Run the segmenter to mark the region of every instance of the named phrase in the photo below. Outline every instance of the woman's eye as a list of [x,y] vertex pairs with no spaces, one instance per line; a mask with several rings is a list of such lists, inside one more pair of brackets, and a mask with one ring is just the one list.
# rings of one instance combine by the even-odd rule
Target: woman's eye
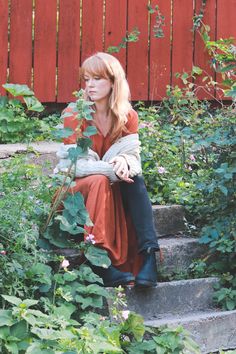
[[101,78],[97,76],[93,78],[96,80],[100,80]]

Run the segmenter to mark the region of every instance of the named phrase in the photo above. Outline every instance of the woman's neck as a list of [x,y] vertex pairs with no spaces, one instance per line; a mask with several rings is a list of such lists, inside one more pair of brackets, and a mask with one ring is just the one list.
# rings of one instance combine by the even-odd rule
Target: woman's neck
[[96,109],[94,114],[94,118],[96,126],[100,132],[105,138],[108,133],[109,133],[111,126],[111,116],[108,107],[108,105],[97,105],[97,101],[96,103]]
[[99,101],[95,102],[96,112],[97,115],[101,117],[103,116],[107,116],[109,111],[109,106],[107,98],[106,100]]

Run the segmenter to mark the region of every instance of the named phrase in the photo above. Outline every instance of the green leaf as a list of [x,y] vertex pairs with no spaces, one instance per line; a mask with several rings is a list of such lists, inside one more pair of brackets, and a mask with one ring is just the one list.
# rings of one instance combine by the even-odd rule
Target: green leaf
[[37,304],[38,304],[38,300],[28,299],[24,299],[23,301],[22,299],[22,304],[26,305],[27,309],[28,308]]
[[63,231],[65,231],[72,235],[75,235],[86,232],[85,231],[84,228],[81,227],[76,224],[77,223],[71,224],[69,223],[66,218],[61,215],[57,215],[59,216],[55,217],[55,220],[59,220],[60,222],[60,229]]
[[68,157],[74,164],[78,158],[81,157],[85,156],[85,153],[80,146],[76,146],[78,147],[75,147],[68,149]]
[[0,107],[1,109],[6,106],[7,102],[8,102],[8,98],[5,96],[0,96]]
[[62,116],[61,114],[61,119],[64,119],[68,117],[73,117],[73,116],[72,112],[65,112],[67,111],[63,112]]
[[119,53],[120,49],[119,47],[113,46],[109,46],[106,51],[109,53]]
[[196,66],[193,66],[192,70],[192,74],[194,74],[201,75],[202,73],[202,69]]
[[1,295],[6,301],[17,306],[19,306],[22,302],[22,300],[21,299],[14,296],[5,295]]
[[234,86],[229,90],[225,90],[224,93],[225,91],[225,96],[228,97],[236,97],[236,86]]
[[3,326],[11,326],[14,322],[13,318],[12,317],[12,311],[10,310],[2,310],[1,308],[0,313],[0,327]]
[[96,134],[97,132],[97,128],[94,126],[88,126],[84,132],[83,133],[84,136],[89,137]]
[[181,76],[181,78],[184,84],[187,84],[188,81],[187,80],[189,77],[188,73],[184,72]]
[[13,84],[9,84],[11,83],[2,85],[5,89],[5,90],[9,92],[14,96],[30,96],[34,95],[34,92],[32,90],[31,91],[27,85]]
[[79,235],[85,232],[85,229],[81,227],[76,224],[68,225],[61,223],[60,225],[60,229],[63,231],[65,231],[72,235]]
[[9,353],[14,354],[19,354],[18,347],[16,343],[12,342],[11,343],[7,343],[5,344],[6,348],[9,352]]
[[42,318],[47,318],[48,316],[44,313],[39,310],[38,310],[31,309],[27,311],[27,317],[28,315],[28,314],[33,315],[39,318],[41,317]]
[[136,353],[143,354],[150,353],[154,350],[156,349],[156,343],[152,340],[147,341],[145,340],[146,341],[136,343],[132,343],[130,347],[129,345],[129,354],[138,354]]
[[52,134],[55,138],[59,139],[66,138],[72,135],[73,134],[73,130],[70,128],[64,128],[62,129],[58,129],[52,132]]
[[234,300],[228,299],[227,298],[226,303],[227,310],[231,311],[235,309],[236,308],[236,304]]
[[228,65],[219,69],[220,72],[223,73],[231,70],[236,69],[236,65],[235,64],[231,64],[229,65]]
[[9,336],[10,334],[10,326],[9,328],[7,324],[6,326],[0,327],[0,339],[6,340]]
[[32,278],[36,281],[43,284],[51,285],[51,271],[52,271],[51,267],[45,264],[41,263],[36,263],[26,272],[26,276],[29,278]]
[[103,280],[96,274],[92,271],[90,267],[86,265],[81,265],[79,274],[80,280],[92,283],[98,283],[103,284]]
[[72,216],[76,216],[79,210],[82,209],[82,210],[85,209],[84,200],[84,199],[83,195],[79,192],[78,192],[74,194],[68,194],[66,198],[63,202],[64,208],[69,210],[69,212]]
[[78,141],[78,143],[84,152],[87,153],[88,148],[92,146],[92,140],[88,138],[80,138]]
[[84,294],[86,296],[88,294],[96,295],[100,295],[106,297],[109,295],[107,290],[103,287],[97,284],[90,284],[86,286],[80,285],[82,286],[78,287],[76,291],[79,293]]
[[[116,346],[113,345],[107,341],[104,340],[102,336],[97,336],[95,337],[96,339],[94,344],[92,341],[89,343],[90,350],[91,349],[93,354],[104,353],[124,353],[124,351],[120,348]],[[94,336],[93,337],[94,339]]]
[[59,307],[55,307],[54,310],[54,314],[60,317],[61,316],[63,315],[64,318],[68,320],[70,319],[72,314],[77,310],[76,306],[70,303],[65,303]]
[[10,335],[15,337],[21,339],[21,340],[27,337],[27,322],[24,320],[21,321],[13,325],[10,329]]
[[219,188],[224,195],[227,196],[228,194],[228,190],[225,186],[221,185],[219,185]]
[[42,105],[36,97],[32,96],[30,97],[25,97],[23,98],[25,102],[28,109],[29,110],[33,111],[42,112],[44,109],[43,105]]
[[64,276],[65,281],[69,281],[70,282],[76,280],[78,277],[77,273],[73,271],[69,271],[65,273]]
[[145,332],[144,320],[142,316],[131,312],[129,315],[128,319],[125,322],[123,326],[122,331],[124,333],[132,333],[137,341],[139,341],[142,339]]
[[85,257],[90,261],[92,265],[99,266],[104,268],[108,268],[110,266],[111,262],[108,256],[108,254],[106,250],[96,247],[92,246],[89,246],[87,250],[85,250]]
[[44,348],[44,343],[40,341],[36,342],[35,341],[27,348],[26,353],[27,354],[55,354],[55,351],[50,349],[42,349],[43,346]]
[[100,301],[99,306],[97,306],[95,298],[91,296],[87,296],[87,297],[80,295],[76,295],[75,297],[75,301],[78,302],[83,310],[89,307],[96,307],[101,308],[103,304],[102,299],[102,297]]
[[76,338],[76,335],[75,335],[71,332],[67,330],[58,330],[41,328],[33,327],[31,330],[31,332],[38,336],[40,339],[49,340],[56,340],[60,339],[64,337],[68,339],[72,339]]

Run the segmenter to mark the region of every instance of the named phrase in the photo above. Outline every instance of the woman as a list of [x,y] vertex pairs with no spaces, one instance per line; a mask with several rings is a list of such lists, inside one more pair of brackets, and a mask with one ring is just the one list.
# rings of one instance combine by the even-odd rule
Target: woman
[[[139,151],[140,143],[138,137],[138,119],[137,114],[132,108],[129,101],[130,92],[123,68],[116,58],[106,53],[96,53],[83,62],[80,75],[85,82],[85,99],[94,102],[93,123],[85,121],[82,126],[82,131],[90,124],[96,125],[97,133],[91,137],[92,146],[87,157],[77,160],[75,185],[73,192],[79,191],[83,194],[86,206],[94,226],[86,227],[86,231],[93,235],[97,246],[107,250],[111,260],[112,264],[107,270],[101,269],[99,273],[102,277],[105,286],[115,286],[127,284],[134,281],[137,287],[152,287],[157,285],[157,275],[155,253],[159,248],[153,222],[152,209],[141,173],[141,165]],[[64,145],[58,153],[60,160],[56,170],[60,170],[67,156],[66,150],[76,142],[76,132],[64,141]],[[68,106],[63,126],[71,128],[75,131],[78,123],[72,111]]]

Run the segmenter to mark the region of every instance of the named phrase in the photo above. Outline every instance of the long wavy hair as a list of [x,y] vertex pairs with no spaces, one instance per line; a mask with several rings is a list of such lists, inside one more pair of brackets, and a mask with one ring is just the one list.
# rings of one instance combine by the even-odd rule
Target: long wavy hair
[[[85,73],[92,75],[97,76],[111,80],[113,86],[111,92],[109,99],[109,106],[108,108],[112,121],[110,133],[111,139],[113,141],[120,137],[123,130],[126,130],[125,125],[127,121],[127,116],[132,107],[130,103],[130,92],[128,83],[125,77],[125,73],[119,61],[113,56],[109,54],[101,52],[98,52],[85,60],[82,65],[80,72],[81,79],[85,78],[84,77]],[[85,89],[85,99],[89,100],[89,98]]]

